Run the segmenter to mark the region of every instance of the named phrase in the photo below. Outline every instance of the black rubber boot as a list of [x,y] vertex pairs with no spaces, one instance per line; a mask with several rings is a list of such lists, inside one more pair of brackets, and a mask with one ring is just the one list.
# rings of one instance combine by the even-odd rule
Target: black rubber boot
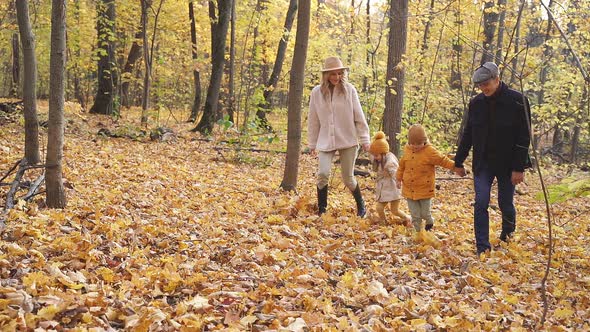
[[355,189],[352,193],[356,202],[357,208],[357,216],[362,217],[364,217],[366,213],[365,205],[364,201],[362,197],[361,191],[359,186],[357,182],[357,185]]
[[326,185],[323,189],[317,188],[318,202],[318,215],[322,216],[321,215],[326,212],[327,206],[328,186]]

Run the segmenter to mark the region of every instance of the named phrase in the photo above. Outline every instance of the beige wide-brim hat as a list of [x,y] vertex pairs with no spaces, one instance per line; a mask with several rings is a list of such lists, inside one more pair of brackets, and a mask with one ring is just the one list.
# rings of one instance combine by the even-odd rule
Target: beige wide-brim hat
[[348,70],[350,68],[345,66],[344,66],[342,62],[339,57],[333,56],[334,57],[329,57],[325,59],[324,65],[322,69],[321,68],[321,72],[325,72],[330,71],[344,69]]

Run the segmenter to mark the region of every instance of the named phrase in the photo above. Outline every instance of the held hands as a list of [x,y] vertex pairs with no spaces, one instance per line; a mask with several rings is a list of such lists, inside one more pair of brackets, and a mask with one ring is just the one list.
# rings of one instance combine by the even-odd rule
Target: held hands
[[363,143],[362,148],[365,152],[369,152],[370,146],[370,144],[364,144]]
[[521,172],[513,171],[511,176],[511,180],[512,184],[516,186],[518,184],[522,183],[524,180],[524,172]]
[[466,171],[464,167],[453,167],[455,168],[453,170],[455,174],[462,177],[466,176]]

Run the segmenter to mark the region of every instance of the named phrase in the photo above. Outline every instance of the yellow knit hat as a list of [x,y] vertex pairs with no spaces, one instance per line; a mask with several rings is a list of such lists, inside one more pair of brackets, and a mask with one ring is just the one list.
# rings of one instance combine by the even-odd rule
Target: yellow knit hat
[[426,133],[424,127],[419,124],[415,124],[411,126],[410,127],[408,131],[408,144],[414,145],[418,145],[427,143],[428,142],[428,138]]
[[385,137],[385,134],[381,131],[377,131],[373,137],[373,142],[371,143],[369,151],[373,154],[381,154],[389,152],[389,145]]

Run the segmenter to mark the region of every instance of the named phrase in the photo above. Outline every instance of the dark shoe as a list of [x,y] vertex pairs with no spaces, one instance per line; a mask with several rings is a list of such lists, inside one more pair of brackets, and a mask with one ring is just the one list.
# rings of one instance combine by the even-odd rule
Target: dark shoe
[[317,188],[318,202],[318,215],[320,215],[320,216],[326,212],[327,206],[328,186],[326,185],[325,187],[321,189]]
[[478,248],[477,252],[477,256],[480,257],[485,254],[487,256],[489,256],[491,251],[491,249],[479,250]]
[[366,213],[365,205],[364,201],[362,197],[361,191],[359,186],[357,182],[357,185],[355,189],[352,193],[356,202],[357,208],[357,216],[362,217],[364,217]]
[[502,231],[500,236],[500,240],[507,243],[511,241],[510,240],[512,236],[513,232],[508,232]]
[[433,224],[426,224],[425,226],[425,230],[427,231],[431,231],[433,228]]

